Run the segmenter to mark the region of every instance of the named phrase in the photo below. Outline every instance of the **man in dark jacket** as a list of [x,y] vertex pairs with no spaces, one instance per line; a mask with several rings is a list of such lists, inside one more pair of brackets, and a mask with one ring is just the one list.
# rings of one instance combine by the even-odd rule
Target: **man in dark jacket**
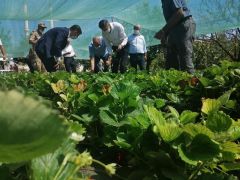
[[59,27],[53,28],[47,31],[39,40],[36,45],[35,50],[39,58],[40,58],[48,72],[52,72],[56,71],[59,67],[59,62],[60,64],[62,54],[62,50],[65,48],[68,43],[68,38],[75,39],[77,39],[80,34],[81,36],[82,32],[81,27],[77,25],[73,25],[73,26],[69,28],[63,27]]
[[196,28],[196,25],[192,17],[191,13],[186,4],[186,0],[162,0],[162,7],[164,16],[167,23],[160,31],[155,34],[155,38],[161,40],[162,44],[166,43],[167,47],[166,66],[167,69],[172,68],[193,73],[194,71],[194,66],[192,61],[193,47],[193,41]]

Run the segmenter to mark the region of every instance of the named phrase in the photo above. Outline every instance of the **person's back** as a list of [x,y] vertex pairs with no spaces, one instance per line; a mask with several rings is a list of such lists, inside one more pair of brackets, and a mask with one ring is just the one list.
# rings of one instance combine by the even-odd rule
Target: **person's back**
[[97,37],[93,37],[92,41],[89,46],[89,54],[91,66],[91,71],[96,73],[102,71],[108,71],[109,67],[111,64],[111,58],[108,50],[104,38],[100,36],[95,36]]
[[59,69],[61,61],[62,51],[66,46],[68,44],[68,40],[69,38],[73,39],[77,39],[82,33],[82,31],[79,25],[74,25],[69,28],[63,27],[56,27],[52,29],[51,29],[44,34],[37,43],[35,49],[35,50],[37,54],[40,58],[46,68],[48,72],[53,72]]
[[67,40],[69,33],[69,29],[65,27],[56,27],[49,30],[41,37],[37,43],[36,47],[36,51],[45,51],[45,54],[47,58],[53,57],[54,56],[59,57],[61,56],[61,52],[66,46],[68,41]]

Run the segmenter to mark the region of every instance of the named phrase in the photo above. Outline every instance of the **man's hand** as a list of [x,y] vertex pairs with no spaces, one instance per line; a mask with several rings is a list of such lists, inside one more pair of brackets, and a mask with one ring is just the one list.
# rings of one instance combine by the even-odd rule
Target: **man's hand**
[[6,61],[6,56],[5,55],[2,56],[4,61],[5,59]]
[[59,70],[60,66],[60,62],[57,62],[54,66],[55,69],[58,70]]
[[122,50],[123,46],[120,44],[118,47],[117,51],[118,51]]
[[144,60],[147,61],[147,55],[145,53],[144,58]]
[[56,57],[56,64],[54,66],[55,69],[58,70],[59,70],[61,61],[61,57]]
[[112,56],[109,56],[107,62],[106,60],[106,65],[110,66],[112,61]]

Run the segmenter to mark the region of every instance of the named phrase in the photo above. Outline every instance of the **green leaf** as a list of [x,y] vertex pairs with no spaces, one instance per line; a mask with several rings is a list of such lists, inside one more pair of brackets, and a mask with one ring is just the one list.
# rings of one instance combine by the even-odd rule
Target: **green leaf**
[[52,110],[44,104],[39,101],[33,99],[29,97],[24,96],[18,92],[14,91],[8,92],[0,92],[0,99],[2,100],[0,108],[0,162],[10,163],[17,162],[26,161],[38,156],[51,152],[52,152],[60,146],[67,134],[67,129],[65,125],[63,125],[63,120],[58,114],[58,113]]
[[240,154],[240,145],[233,142],[228,142],[230,141],[226,142],[225,143],[221,145],[223,151],[230,152],[238,154]]
[[89,100],[90,98],[93,102],[97,103],[99,99],[99,97],[94,93],[90,94],[88,96]]
[[206,87],[210,85],[211,84],[211,80],[207,78],[203,77],[199,78],[199,80],[204,87]]
[[214,132],[221,132],[226,131],[231,127],[232,123],[233,120],[227,115],[223,112],[219,111],[217,111],[209,113],[207,118],[206,125],[206,126]]
[[204,126],[200,124],[194,124],[190,123],[192,124],[188,124],[183,127],[183,131],[187,133],[193,137],[194,137],[200,134],[204,134],[210,137],[210,138],[214,138],[214,134],[211,130]]
[[174,122],[170,123],[165,123],[165,124],[158,127],[158,132],[159,130],[160,135],[165,142],[171,142],[178,138],[182,133],[183,132],[179,125]]
[[99,116],[100,114],[100,119],[101,119],[103,123],[110,125],[111,126],[118,127],[122,126],[117,122],[117,118],[116,115],[115,115],[109,111],[105,110],[101,110]]
[[236,121],[238,122],[233,122],[232,126],[231,126],[227,132],[231,137],[231,140],[234,141],[239,139],[240,137],[240,121]]
[[119,133],[117,136],[117,140],[114,140],[114,143],[120,147],[124,149],[128,149],[131,148],[131,144],[130,144],[126,141],[127,137],[127,135],[123,133]]
[[226,161],[231,162],[235,161],[235,160],[237,157],[235,153],[227,152],[224,151],[220,154],[223,154],[221,156],[221,160],[225,162],[228,162]]
[[178,111],[174,108],[170,106],[168,106],[168,107],[170,111],[174,118],[175,117],[177,119],[179,119],[179,115]]
[[198,115],[199,115],[198,113],[187,110],[186,110],[182,112],[179,119],[181,120],[179,121],[183,124],[193,123],[195,122]]
[[83,114],[80,116],[79,116],[75,114],[71,114],[71,116],[75,118],[77,120],[85,123],[89,123],[89,122],[93,121],[93,116],[91,116],[88,114]]
[[187,156],[185,150],[186,152],[185,148],[186,149],[184,145],[182,144],[178,146],[178,152],[181,159],[185,162],[191,165],[197,166],[198,162],[197,160],[193,160],[191,159]]
[[155,102],[157,108],[163,108],[161,107],[165,106],[166,102],[166,100],[162,99],[156,99]]
[[76,74],[71,74],[70,78],[69,79],[70,82],[76,84],[80,82],[80,80]]
[[240,162],[235,162],[237,163],[224,163],[219,166],[223,169],[223,171],[227,172],[228,171],[233,171],[234,170],[235,171],[240,170]]
[[[44,180],[63,179],[68,179],[74,177],[78,173],[74,172],[74,170],[77,166],[74,164],[67,161],[76,155],[77,155],[77,151],[75,149],[75,144],[68,140],[63,143],[61,147],[57,149],[54,153],[50,153],[40,157],[33,159],[30,166],[32,173],[32,179],[37,180]],[[62,169],[60,169],[61,164],[62,165]],[[58,173],[58,178],[57,176]]]
[[179,148],[179,154],[183,161],[184,161],[190,164],[196,165],[196,162],[199,161],[211,161],[212,159],[217,157],[220,153],[220,147],[218,143],[212,140],[207,136],[203,134],[198,134],[200,135],[195,136],[191,144],[186,146],[182,144]]
[[156,109],[156,108],[149,106],[144,106],[144,109],[148,116],[151,121],[158,126],[159,126],[166,123],[166,121],[161,112]]
[[116,84],[115,83],[112,87],[112,91],[111,89],[110,93],[114,98],[119,100],[122,101],[126,99],[127,98],[132,98],[136,99],[140,92],[140,88],[134,83],[130,81],[125,81],[127,82],[120,82]]
[[232,89],[228,91],[218,98],[218,101],[220,101],[221,105],[222,106],[228,103],[230,97],[233,91],[235,91],[235,89]]
[[221,107],[221,102],[219,100],[213,99],[203,99],[202,102],[203,104],[201,110],[203,113],[208,114],[212,111],[216,111],[220,109],[219,108]]
[[176,94],[172,93],[167,93],[166,95],[168,99],[174,103],[177,103],[175,104],[180,103],[180,99],[179,98]]
[[237,105],[237,101],[235,100],[229,100],[225,105],[225,107],[231,109],[235,109]]

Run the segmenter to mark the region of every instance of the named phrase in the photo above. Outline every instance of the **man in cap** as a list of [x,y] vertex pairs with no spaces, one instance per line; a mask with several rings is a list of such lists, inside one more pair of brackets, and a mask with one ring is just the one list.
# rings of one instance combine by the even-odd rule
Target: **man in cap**
[[107,20],[104,19],[99,22],[99,27],[102,31],[102,35],[105,41],[109,52],[112,53],[112,49],[114,51],[115,55],[112,59],[112,72],[117,74],[120,66],[120,72],[123,73],[127,70],[128,60],[128,49],[127,44],[128,38],[126,35],[123,25],[117,22],[110,22]]
[[56,27],[49,30],[43,35],[37,43],[35,49],[36,52],[39,57],[43,63],[45,67],[48,72],[53,72],[59,69],[60,61],[61,63],[62,50],[67,46],[69,42],[69,38],[72,39],[77,39],[80,34],[81,36],[82,32],[82,31],[79,25],[74,25],[69,28],[65,27]]
[[144,36],[140,34],[141,27],[138,23],[137,25],[134,25],[133,30],[134,30],[133,34],[131,34],[128,38],[129,49],[130,61],[131,66],[137,70],[137,66],[139,66],[140,70],[144,70],[145,68],[145,62],[147,59],[147,53],[146,44]]
[[44,72],[46,71],[44,66],[40,59],[37,55],[35,51],[35,48],[36,44],[38,41],[42,36],[45,29],[47,28],[45,24],[41,22],[41,23],[38,24],[38,26],[37,30],[32,31],[29,37],[29,44],[33,45],[32,46],[29,51],[29,54],[28,59],[29,57],[28,64],[31,72],[37,71],[40,72]]
[[192,15],[187,5],[186,0],[162,0],[162,7],[164,16],[167,23],[160,31],[155,34],[155,38],[161,40],[163,45],[166,41],[167,48],[166,63],[166,69],[172,68],[180,70],[189,72],[190,73],[194,73],[194,66],[192,61],[193,47],[193,42],[194,36],[196,29],[196,25],[192,17]]
[[[94,36],[91,43],[89,46],[89,52],[91,67],[91,71],[97,73],[102,70],[105,72],[107,72],[108,71],[111,64],[111,57],[107,49],[106,43],[105,43],[104,39],[100,36]],[[103,61],[103,66],[102,68],[101,61],[102,59]]]

